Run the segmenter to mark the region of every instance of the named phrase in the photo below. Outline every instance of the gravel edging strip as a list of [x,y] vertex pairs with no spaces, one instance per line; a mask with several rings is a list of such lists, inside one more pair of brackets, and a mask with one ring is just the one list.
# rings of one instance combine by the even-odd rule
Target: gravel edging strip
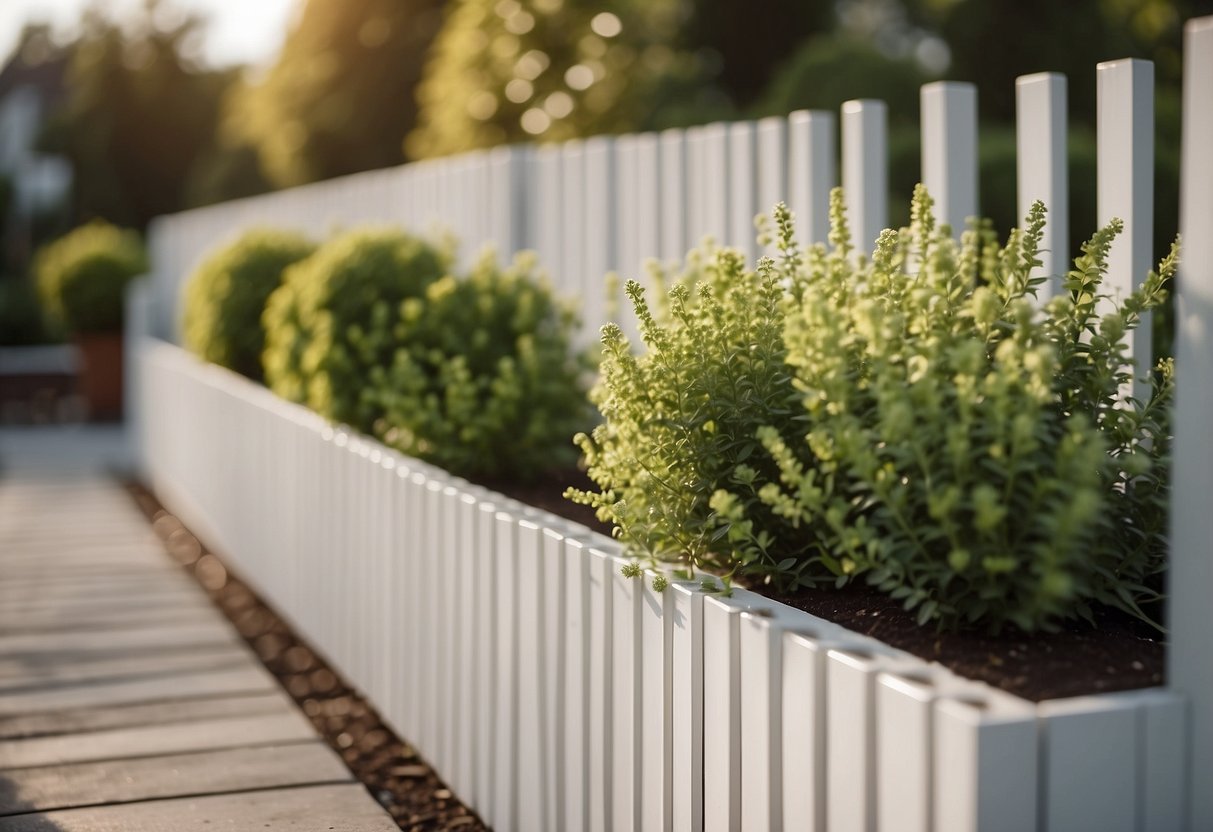
[[174,561],[195,578],[326,741],[404,831],[455,830],[466,832],[489,829],[472,809],[463,804],[410,744],[398,737],[381,719],[374,708],[323,661],[253,590],[241,581],[142,485],[128,481],[123,483]]

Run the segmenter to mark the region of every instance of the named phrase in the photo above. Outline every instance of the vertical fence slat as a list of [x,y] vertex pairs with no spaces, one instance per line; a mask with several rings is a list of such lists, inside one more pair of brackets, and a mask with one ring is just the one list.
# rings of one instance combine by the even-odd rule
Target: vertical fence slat
[[741,819],[739,621],[741,608],[729,599],[710,596],[703,600],[703,636],[705,648],[703,654],[703,756],[704,832],[728,832],[739,828]]
[[497,579],[499,562],[495,551],[497,532],[497,506],[491,501],[483,501],[478,504],[475,562],[477,609],[478,677],[476,717],[474,729],[477,745],[473,807],[491,824],[495,822],[492,817],[497,771],[496,763],[495,700],[496,682],[498,671],[498,652],[496,646],[496,633],[498,613]]
[[656,253],[664,261],[681,260],[687,250],[688,228],[687,163],[686,136],[682,129],[667,129],[660,134],[659,143],[662,219],[660,231],[660,246]]
[[615,227],[617,231],[618,253],[614,267],[618,278],[610,289],[605,306],[606,318],[619,324],[628,338],[634,343],[638,342],[638,323],[623,290],[624,281],[640,278],[636,268],[642,257],[639,240],[640,232],[640,220],[638,210],[640,179],[636,135],[619,136],[615,141],[617,197],[613,205]]
[[756,184],[757,213],[769,214],[778,202],[791,203],[789,181],[788,120],[777,116],[760,119],[756,126],[756,143],[757,163]]
[[643,284],[647,283],[644,265],[649,259],[660,257],[666,215],[662,197],[663,172],[661,165],[660,135],[653,133],[636,135],[636,162],[637,170],[636,203],[629,209],[635,213],[637,226],[636,249],[633,262],[621,262],[620,266]]
[[[1107,311],[1111,303],[1121,301],[1139,287],[1151,265],[1153,233],[1154,97],[1154,70],[1152,62],[1133,59],[1099,63],[1097,71],[1097,151],[1098,155],[1097,220],[1101,226],[1116,217],[1124,221],[1124,232],[1113,244],[1108,256],[1108,270],[1104,288],[1112,297],[1112,301],[1104,301],[1100,308]],[[1148,395],[1150,386],[1141,379],[1151,368],[1151,316],[1144,316],[1138,329],[1126,335],[1135,364],[1134,383],[1123,392],[1142,398]]]
[[584,143],[579,140],[562,144],[560,229],[562,242],[561,262],[559,266],[553,265],[553,270],[559,269],[558,281],[567,296],[579,301],[582,323],[580,346],[596,343],[598,331],[586,293],[587,274],[585,252],[586,231],[585,178],[586,173]]
[[640,621],[641,579],[625,577],[620,571],[624,561],[614,561],[611,586],[612,628],[610,657],[611,751],[611,829],[616,830],[641,830],[641,790],[640,724],[643,675]]
[[519,771],[517,790],[517,828],[521,830],[543,830],[546,826],[546,807],[551,773],[544,753],[547,745],[547,733],[545,719],[550,707],[543,684],[546,661],[544,607],[539,593],[544,536],[539,526],[528,520],[520,520],[516,526],[517,548],[515,557],[518,569],[516,589],[518,605],[517,696],[516,767]]
[[593,832],[606,832],[614,829],[611,776],[613,772],[611,755],[613,730],[610,698],[612,693],[611,678],[613,639],[613,619],[612,587],[615,571],[615,561],[608,555],[595,549],[589,549],[589,588],[587,614],[589,672],[587,698],[588,741],[587,746],[588,788],[586,795],[589,813],[587,829]]
[[617,267],[617,235],[615,209],[618,182],[614,138],[599,136],[586,140],[585,161],[586,168],[585,191],[579,196],[586,204],[584,247],[585,245],[584,300],[586,308],[586,322],[595,332],[607,321],[607,286],[606,275]]
[[590,673],[590,624],[591,560],[588,547],[579,540],[565,540],[565,656],[563,685],[564,693],[564,738],[560,769],[563,779],[564,813],[558,828],[569,829],[590,829],[590,722],[589,699]]
[[741,829],[757,832],[779,832],[783,830],[781,749],[782,727],[782,623],[766,605],[756,605],[741,614],[739,625],[740,689]]
[[699,228],[693,228],[694,242],[709,234],[718,245],[726,245],[729,237],[729,188],[730,184],[729,125],[721,121],[703,126],[701,134],[702,144],[697,166],[690,171],[692,181],[699,180],[702,187],[701,224]]
[[970,83],[936,82],[921,87],[922,133],[922,179],[935,202],[937,218],[952,227],[954,236],[959,238],[967,219],[978,215],[977,148],[977,88]]
[[1069,204],[1067,149],[1067,79],[1062,73],[1037,73],[1016,78],[1017,182],[1017,218],[1022,223],[1034,201],[1042,201],[1047,211],[1040,255],[1041,265],[1032,274],[1051,278],[1037,289],[1037,296],[1042,304],[1061,290],[1061,278],[1068,264]]
[[672,583],[669,591],[673,594],[671,703],[672,771],[672,827],[675,832],[697,832],[703,828],[703,659],[703,596],[690,581]]
[[797,222],[798,239],[803,243],[826,243],[829,231],[829,193],[837,184],[836,144],[837,124],[834,114],[826,111],[797,111],[788,116],[788,177],[787,200]]
[[482,690],[481,663],[481,646],[478,640],[479,619],[484,614],[478,589],[479,575],[476,570],[477,522],[477,502],[471,494],[461,493],[458,498],[457,515],[460,535],[455,557],[458,562],[456,570],[465,599],[460,606],[460,621],[456,641],[458,653],[454,658],[458,665],[459,686],[455,692],[456,750],[456,764],[451,777],[453,786],[464,802],[470,802],[475,792],[476,759],[483,751],[477,733],[477,691]]
[[672,638],[673,592],[654,592],[647,575],[641,590],[640,648],[642,656],[639,765],[641,790],[639,798],[641,815],[639,828],[643,830],[669,830],[672,822],[671,807],[672,774],[671,743]]
[[555,288],[564,296],[572,296],[564,268],[563,252],[562,189],[561,154],[560,145],[544,145],[536,149],[536,186],[531,192],[536,202],[532,214],[537,217],[536,225],[530,235],[542,265],[548,272]]
[[852,100],[842,104],[842,184],[844,189],[849,223],[853,241],[859,250],[870,254],[877,234],[887,226],[888,214],[887,108],[884,102],[875,100]]
[[877,681],[875,702],[877,718],[877,827],[884,832],[930,832],[934,829],[931,804],[932,794],[933,703],[935,692],[929,683],[892,674],[880,674]]
[[497,604],[494,632],[496,679],[493,691],[494,747],[494,784],[492,808],[486,821],[496,830],[503,832],[520,829],[517,800],[519,779],[518,737],[518,685],[519,667],[518,628],[519,603],[518,594],[518,521],[513,512],[502,510],[497,512],[492,554],[498,565],[495,584]]
[[1171,644],[1168,651],[1168,678],[1172,687],[1190,699],[1190,754],[1186,765],[1191,829],[1213,829],[1213,789],[1204,787],[1206,774],[1213,770],[1213,639],[1213,620],[1208,599],[1213,593],[1213,512],[1208,511],[1209,495],[1213,493],[1213,446],[1209,434],[1209,418],[1213,411],[1213,16],[1190,21],[1185,32],[1180,225],[1184,252],[1176,288],[1176,354],[1177,388],[1175,399],[1168,613]]
[[1133,832],[1137,827],[1137,770],[1138,736],[1137,715],[1132,704],[1109,698],[1083,697],[1042,703],[1039,708],[1044,735],[1042,771],[1044,828],[1051,830],[1072,829],[1105,830],[1109,832]]
[[934,820],[937,829],[953,832],[1011,832],[1037,828],[1038,760],[1038,729],[1035,709],[1032,705],[1008,696],[977,704],[960,699],[941,699],[936,702],[933,722],[934,744]]
[[758,170],[757,159],[756,132],[754,122],[743,121],[729,124],[728,146],[729,160],[728,234],[723,242],[744,252],[747,262],[753,262],[757,250],[754,220],[758,210],[756,202]]
[[547,772],[547,783],[545,791],[544,829],[553,832],[566,828],[566,805],[569,776],[565,766],[566,718],[565,680],[568,664],[566,626],[568,605],[566,583],[566,572],[568,567],[567,540],[565,534],[546,527],[543,532],[539,578],[544,620],[542,639],[545,658],[541,683],[546,709],[541,718],[545,727],[543,754]]

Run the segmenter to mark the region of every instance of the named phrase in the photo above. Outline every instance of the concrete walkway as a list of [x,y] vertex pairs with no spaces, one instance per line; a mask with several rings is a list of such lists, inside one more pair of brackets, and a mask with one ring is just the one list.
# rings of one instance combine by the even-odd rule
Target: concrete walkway
[[193,581],[172,563],[125,492],[98,470],[124,462],[120,431],[83,428],[67,433],[25,428],[0,431],[0,624],[0,832],[292,829],[304,832],[391,832],[398,827],[311,727]]

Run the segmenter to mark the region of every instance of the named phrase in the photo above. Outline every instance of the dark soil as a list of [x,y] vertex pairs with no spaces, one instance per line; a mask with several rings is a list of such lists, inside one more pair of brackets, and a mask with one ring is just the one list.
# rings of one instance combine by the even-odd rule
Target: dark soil
[[1078,621],[1060,632],[1027,634],[1017,631],[991,635],[976,633],[938,633],[933,626],[920,627],[898,602],[865,586],[853,586],[840,589],[807,590],[790,597],[775,596],[779,601],[877,639],[929,661],[936,661],[961,676],[978,680],[1033,701],[1158,686],[1164,683],[1165,647],[1158,632],[1116,610],[1101,610],[1096,613],[1097,628]]
[[[896,601],[868,587],[860,585],[837,589],[806,590],[793,596],[774,596],[777,600],[930,661],[936,661],[963,677],[978,680],[1033,701],[1158,686],[1164,684],[1165,646],[1158,631],[1113,609],[1096,612],[1097,628],[1078,620],[1060,632],[1027,634],[1015,630],[995,636],[978,633],[938,633],[933,626],[922,627]],[[563,471],[526,486],[497,481],[481,483],[503,493],[610,535],[611,527],[598,521],[591,510],[560,497],[567,486],[596,490],[583,471]]]
[[382,721],[372,706],[352,689],[250,589],[224,567],[178,519],[166,512],[151,493],[137,484],[128,484],[128,489],[173,558],[200,583],[321,734],[375,798],[389,812],[402,829],[412,832],[424,830],[488,830],[475,813],[461,802],[409,744],[394,734]]

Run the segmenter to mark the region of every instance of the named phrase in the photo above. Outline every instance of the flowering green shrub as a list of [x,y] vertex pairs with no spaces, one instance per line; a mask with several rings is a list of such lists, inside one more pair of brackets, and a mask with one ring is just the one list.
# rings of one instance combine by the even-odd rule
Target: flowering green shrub
[[786,323],[788,357],[808,420],[800,439],[766,426],[762,443],[780,467],[779,485],[765,485],[759,496],[774,512],[826,535],[831,553],[822,560],[841,583],[858,575],[917,611],[919,621],[1038,629],[1075,614],[1090,618],[1092,601],[1141,614],[1138,603],[1158,597],[1148,583],[1164,564],[1170,363],[1163,362],[1149,402],[1123,402],[1120,391],[1130,377],[1123,335],[1165,299],[1164,286],[1175,270],[1175,251],[1135,294],[1106,316],[1097,314],[1108,249],[1120,228],[1118,221],[1098,232],[1084,248],[1060,295],[1040,310],[1032,295],[1039,280],[1030,277],[1044,225],[1044,208],[1038,205],[1002,248],[986,228],[967,231],[958,246],[947,227],[936,227],[928,195],[917,190],[909,229],[881,234],[873,257],[852,270],[837,265],[853,257],[838,198],[835,203],[834,251],[815,250],[809,257],[799,303]]
[[375,424],[375,433],[402,452],[434,462],[455,473],[470,476],[506,475],[523,480],[559,465],[576,462],[568,439],[591,420],[582,378],[588,366],[571,348],[576,319],[570,310],[559,304],[546,284],[536,276],[534,256],[519,256],[511,266],[502,270],[493,257],[484,258],[464,280],[448,275],[428,286],[423,295],[403,301],[398,317],[379,322],[391,334],[377,333],[375,337],[395,346],[391,367],[374,367],[370,379],[371,399],[382,416]]
[[265,341],[262,317],[269,295],[281,284],[284,269],[312,254],[316,246],[308,240],[293,233],[264,229],[247,232],[209,257],[191,276],[185,287],[183,314],[183,331],[185,346],[203,359],[227,367],[257,381],[263,377],[261,362]]
[[347,233],[321,246],[313,255],[286,269],[282,285],[271,294],[265,310],[266,347],[263,361],[267,385],[282,397],[305,404],[325,417],[369,432],[381,413],[366,394],[373,369],[391,364],[395,350],[388,323],[406,299],[421,297],[429,284],[441,277],[448,267],[448,255],[418,238],[396,230],[364,230]]
[[636,310],[645,349],[637,356],[618,326],[603,327],[601,379],[591,394],[605,421],[590,434],[576,437],[599,492],[568,491],[569,499],[595,507],[601,520],[615,524],[617,534],[632,550],[655,560],[673,561],[755,581],[771,580],[781,587],[811,582],[825,572],[813,558],[815,538],[799,531],[756,498],[762,488],[777,481],[779,470],[757,441],[760,426],[775,426],[789,436],[795,434],[799,404],[785,360],[782,323],[789,300],[782,285],[798,266],[796,252],[789,248],[781,265],[765,259],[756,271],[747,271],[740,253],[730,250],[693,252],[687,272],[669,290],[668,305],[654,314],[639,285],[630,281],[625,289]]
[[1123,336],[1165,299],[1165,285],[1175,271],[1175,253],[1111,314],[1097,314],[1109,248],[1120,227],[1116,222],[1094,235],[1066,279],[1066,291],[1041,308],[1033,298],[1045,209],[1038,205],[1002,248],[986,226],[969,229],[958,244],[933,218],[930,199],[921,188],[915,194],[910,228],[882,233],[871,259],[853,250],[839,192],[833,195],[831,245],[797,250],[786,208],[776,209],[781,257],[746,273],[736,253],[719,253],[692,294],[682,282],[671,291],[668,320],[655,321],[635,283],[629,286],[647,348],[634,357],[617,326],[606,327],[603,379],[592,395],[606,420],[591,436],[578,438],[600,493],[568,492],[572,499],[592,505],[636,552],[788,589],[828,580],[841,585],[859,578],[900,600],[925,624],[1044,629],[1074,615],[1092,618],[1092,604],[1106,604],[1144,617],[1140,604],[1157,599],[1157,575],[1165,564],[1171,362],[1160,362],[1149,401],[1124,401],[1121,392],[1131,375]]
[[102,221],[95,221],[76,229],[43,248],[35,259],[34,269],[40,294],[48,313],[70,333],[120,332],[123,325],[126,286],[132,279],[146,271],[147,261],[139,235],[133,231],[118,228]]

